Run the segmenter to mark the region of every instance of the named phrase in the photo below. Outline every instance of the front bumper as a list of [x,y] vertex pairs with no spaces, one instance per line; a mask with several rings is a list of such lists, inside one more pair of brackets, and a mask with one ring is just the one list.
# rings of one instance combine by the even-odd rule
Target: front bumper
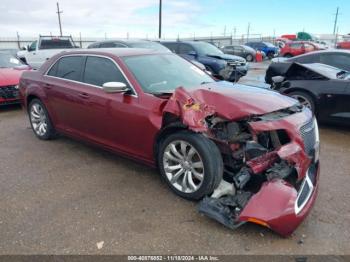
[[18,86],[16,85],[12,85],[10,86],[6,86],[0,87],[0,105],[15,104],[20,103],[20,100]]
[[[278,179],[265,183],[259,192],[253,196],[251,198],[239,216],[238,221],[243,222],[254,222],[259,221],[259,224],[264,225],[283,236],[288,236],[295,230],[306,217],[314,204],[318,192],[319,166],[318,161],[315,165],[315,171],[314,175],[315,179],[309,194],[299,206],[297,201],[301,199],[303,190],[305,187],[301,186],[299,192],[291,185],[283,180]],[[304,178],[305,183],[308,179],[309,175]]]
[[[250,192],[245,190],[237,191],[235,195],[231,196],[230,203],[225,197],[216,199],[210,198],[205,199],[199,206],[199,211],[233,229],[247,222],[253,222],[268,227],[283,236],[287,236],[291,234],[305,218],[310,211],[315,201],[318,189],[319,171],[319,162],[318,158],[319,142],[317,122],[314,119],[310,110],[305,109],[300,112],[281,118],[278,115],[270,116],[268,121],[267,118],[256,121],[248,122],[251,128],[251,132],[255,134],[277,130],[285,130],[288,134],[290,141],[277,148],[276,150],[266,154],[263,161],[254,166],[250,166],[252,171],[251,176],[266,177],[258,191],[245,198],[244,205],[240,199],[243,195],[241,193]],[[294,171],[295,178],[290,180],[288,176],[284,177],[282,168],[277,176],[270,176],[268,172],[270,164],[266,164],[269,161],[275,161],[271,158],[275,155],[276,159],[288,164]],[[227,207],[231,210],[237,210],[238,206],[238,212],[227,212]],[[309,142],[314,139],[314,144]],[[260,168],[265,165],[264,169]]]
[[246,64],[242,65],[228,65],[219,72],[219,75],[223,77],[224,79],[225,80],[233,82],[238,81],[241,77],[246,75],[248,71],[248,65]]

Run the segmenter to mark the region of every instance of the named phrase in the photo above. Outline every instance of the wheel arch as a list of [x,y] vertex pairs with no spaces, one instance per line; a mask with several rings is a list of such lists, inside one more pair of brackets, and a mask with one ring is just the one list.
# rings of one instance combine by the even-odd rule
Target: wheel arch
[[316,95],[311,91],[303,88],[297,87],[294,87],[287,89],[283,91],[283,94],[289,95],[290,93],[295,92],[300,92],[305,93],[311,97],[312,98],[315,105],[315,115],[317,114],[318,110],[317,111],[318,105],[318,100]]
[[165,139],[169,135],[182,130],[188,130],[187,126],[183,124],[179,117],[171,113],[166,113],[163,115],[162,126],[162,127],[157,134],[155,138],[153,151],[154,159],[157,159],[158,154],[161,141]]

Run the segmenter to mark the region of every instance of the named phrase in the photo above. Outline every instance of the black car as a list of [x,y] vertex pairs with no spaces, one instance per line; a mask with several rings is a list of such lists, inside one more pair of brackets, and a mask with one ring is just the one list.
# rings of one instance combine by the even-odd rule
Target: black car
[[151,49],[157,51],[171,52],[170,51],[170,50],[159,43],[146,40],[126,39],[121,39],[117,40],[110,40],[95,42],[89,45],[87,48],[140,48]]
[[327,50],[323,51],[317,51],[301,55],[286,59],[287,58],[277,58],[273,59],[271,64],[268,68],[266,72],[265,78],[265,82],[272,85],[272,77],[277,76],[283,76],[293,62],[302,63],[300,64],[320,63],[332,66],[343,70],[350,71],[350,51],[344,50]]
[[253,62],[256,56],[256,50],[248,46],[244,45],[229,45],[221,48],[222,51],[226,54],[230,54],[238,56],[245,58],[248,62]]
[[293,63],[286,72],[284,76],[277,76],[273,77],[273,83],[272,88],[283,94],[287,95],[299,100],[299,102],[313,111],[320,122],[330,122],[344,124],[350,124],[350,73],[346,71],[330,66],[318,63],[308,64]]
[[220,49],[213,45],[207,42],[199,41],[162,41],[161,44],[162,44],[173,52],[183,57],[188,60],[194,60],[204,65],[208,71],[212,73],[212,75],[218,78],[234,82],[239,80],[239,78],[246,75],[248,70],[248,67],[245,59],[238,56],[231,55],[223,53]]

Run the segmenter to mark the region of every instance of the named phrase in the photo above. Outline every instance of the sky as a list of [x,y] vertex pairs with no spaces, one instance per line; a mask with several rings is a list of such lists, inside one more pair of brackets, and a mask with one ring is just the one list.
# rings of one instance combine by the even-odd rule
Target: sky
[[[350,33],[350,0],[344,0],[204,0],[163,0],[163,38],[212,36],[231,35],[236,31],[236,37],[247,33],[248,23],[250,23],[250,35],[273,36],[271,35],[292,34],[303,30],[315,34],[332,34],[336,9],[339,6],[340,12],[338,21],[339,33],[344,34]],[[158,14],[159,0],[59,0],[60,8],[63,12],[61,16],[62,22],[63,34],[77,36],[81,33],[82,37],[141,37],[156,38],[158,34]],[[33,36],[49,34],[58,35],[59,31],[56,9],[56,0],[0,0],[0,37],[15,37],[17,31],[20,36]]]

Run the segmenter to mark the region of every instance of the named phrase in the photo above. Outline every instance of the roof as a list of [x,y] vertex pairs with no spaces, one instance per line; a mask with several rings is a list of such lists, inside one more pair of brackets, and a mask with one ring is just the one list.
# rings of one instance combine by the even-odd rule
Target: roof
[[151,42],[150,40],[138,39],[109,39],[107,40],[97,41],[91,44],[100,43],[110,43],[119,42],[124,43],[128,44],[126,43],[144,42]]
[[[81,49],[73,51],[63,51],[64,55],[79,54],[85,54],[106,55],[113,55],[119,57],[135,56],[139,55],[156,54],[170,54],[167,52],[162,52],[149,49],[137,48],[100,48],[96,49]],[[59,54],[62,55],[62,53]]]

